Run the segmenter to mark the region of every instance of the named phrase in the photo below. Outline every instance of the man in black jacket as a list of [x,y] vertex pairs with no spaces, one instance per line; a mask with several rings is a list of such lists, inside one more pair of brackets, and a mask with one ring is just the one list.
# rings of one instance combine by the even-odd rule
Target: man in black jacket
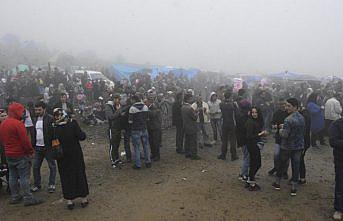
[[53,117],[46,113],[46,104],[41,101],[35,104],[35,110],[36,118],[33,118],[34,129],[31,142],[33,147],[35,147],[35,152],[33,165],[33,169],[34,185],[30,191],[35,192],[41,189],[41,175],[40,171],[43,160],[46,159],[50,170],[48,191],[52,194],[55,190],[56,167],[56,163],[52,156],[52,147],[51,147],[53,136],[53,126],[52,128]]
[[184,152],[184,144],[183,146],[184,138],[184,131],[183,127],[181,110],[182,106],[182,99],[183,95],[181,92],[176,95],[176,99],[172,107],[172,122],[173,126],[176,126],[176,152],[180,154],[183,154]]
[[[286,104],[285,100],[281,98],[279,101],[278,105],[278,109],[274,112],[272,120],[272,128],[276,131],[275,134],[274,154],[274,167],[267,174],[272,175],[277,172],[280,162],[280,157],[281,137],[279,133],[280,127],[284,122],[284,121],[288,115],[288,114],[285,108],[286,108]],[[288,179],[287,171],[285,171],[284,175],[283,175],[285,179]]]
[[72,104],[68,102],[67,101],[67,94],[63,93],[61,93],[60,96],[60,101],[55,104],[53,108],[53,109],[57,108],[61,108],[69,115],[67,116],[73,117],[74,113],[74,109]]
[[197,160],[201,159],[197,154],[197,129],[198,131],[197,122],[198,114],[191,106],[192,99],[192,95],[190,94],[186,94],[184,98],[184,103],[181,110],[182,115],[182,119],[185,136],[185,157],[193,160]]
[[109,153],[112,166],[114,168],[118,167],[121,162],[119,154],[119,148],[121,137],[121,117],[122,111],[120,101],[120,95],[116,94],[114,95],[113,96],[113,101],[108,101],[106,105],[105,106],[105,114],[109,124],[109,136],[110,148]]
[[154,161],[159,161],[160,159],[160,150],[162,135],[162,129],[161,131],[162,121],[161,112],[157,105],[154,102],[154,101],[153,97],[149,97],[147,100],[147,105],[149,109],[148,116],[147,129],[148,127],[149,142],[151,150],[151,159]]
[[236,137],[236,130],[235,107],[231,99],[231,92],[227,90],[224,94],[225,101],[220,104],[220,108],[222,113],[223,120],[222,129],[222,146],[221,153],[217,158],[222,160],[226,160],[228,142],[230,142],[231,161],[234,161],[238,159],[238,157],[236,151],[237,140]]
[[334,121],[331,125],[329,129],[329,142],[331,147],[333,147],[333,151],[335,170],[335,195],[334,206],[335,212],[333,216],[334,220],[341,220],[343,215],[343,119],[339,119],[339,120]]

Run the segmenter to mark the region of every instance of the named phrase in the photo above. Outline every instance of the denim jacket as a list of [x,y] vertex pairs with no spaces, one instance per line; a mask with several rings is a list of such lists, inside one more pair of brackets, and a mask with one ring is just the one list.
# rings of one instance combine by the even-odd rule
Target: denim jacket
[[287,117],[284,122],[283,129],[280,129],[280,135],[282,139],[281,143],[281,147],[282,149],[291,150],[302,150],[304,147],[304,141],[305,125],[305,121],[303,116],[298,112],[294,112]]

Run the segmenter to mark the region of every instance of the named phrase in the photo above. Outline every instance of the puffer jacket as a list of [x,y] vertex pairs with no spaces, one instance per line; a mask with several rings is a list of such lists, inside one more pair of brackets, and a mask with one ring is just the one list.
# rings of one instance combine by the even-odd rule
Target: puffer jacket
[[24,124],[21,120],[21,118],[24,112],[24,106],[18,103],[12,103],[8,108],[8,117],[1,123],[0,128],[0,140],[3,145],[5,149],[5,155],[8,157],[18,158],[21,157],[31,155],[35,152],[28,137]]

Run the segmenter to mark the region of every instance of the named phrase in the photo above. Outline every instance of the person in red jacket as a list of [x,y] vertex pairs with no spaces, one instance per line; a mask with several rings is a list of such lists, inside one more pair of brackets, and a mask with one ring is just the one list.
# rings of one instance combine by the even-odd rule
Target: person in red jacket
[[[10,204],[19,204],[24,198],[24,206],[28,206],[35,205],[42,203],[42,201],[34,198],[30,190],[30,180],[31,160],[34,154],[34,150],[28,137],[26,131],[24,124],[21,120],[24,112],[24,106],[18,103],[12,103],[8,108],[8,117],[1,123],[0,128],[0,140],[4,147],[7,161],[9,169],[9,182],[11,193],[11,197]],[[20,187],[22,191],[23,195],[22,197],[19,193],[18,177],[20,181]]]

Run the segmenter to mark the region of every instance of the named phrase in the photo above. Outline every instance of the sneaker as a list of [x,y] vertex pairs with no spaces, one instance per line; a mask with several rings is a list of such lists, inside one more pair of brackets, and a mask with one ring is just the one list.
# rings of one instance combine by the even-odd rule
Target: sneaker
[[50,193],[54,193],[56,188],[55,185],[50,185],[48,188],[48,192]]
[[300,179],[298,182],[299,185],[303,185],[306,184],[306,180],[304,179]]
[[31,192],[38,192],[41,188],[41,186],[35,186],[31,188]]
[[343,216],[342,212],[336,211],[335,212],[333,216],[333,219],[336,220],[342,220],[342,214]]
[[43,203],[43,201],[39,199],[33,198],[29,200],[24,202],[24,206],[32,206],[37,205]]
[[248,177],[244,175],[239,174],[241,175],[237,176],[239,177],[237,178],[243,182],[247,181],[248,179]]
[[251,191],[257,191],[261,190],[260,186],[259,186],[256,184],[252,185],[249,185],[249,186],[248,190]]
[[297,190],[295,189],[291,189],[291,191],[290,195],[292,196],[296,196],[297,194]]
[[192,155],[191,160],[201,160],[201,157],[200,157],[196,155],[194,156],[193,157]]
[[222,160],[226,160],[226,156],[225,156],[221,154],[222,155],[218,155],[217,158],[218,159]]
[[133,167],[132,168],[136,170],[138,170],[142,168],[137,166],[138,165],[133,165]]
[[22,202],[23,198],[22,196],[17,197],[19,198],[11,199],[9,202],[9,204],[14,205],[14,204],[18,204]]
[[231,157],[231,161],[235,161],[239,159],[238,156],[233,156],[235,157]]
[[152,164],[151,163],[147,163],[145,164],[146,168],[151,168]]
[[271,176],[273,176],[275,174],[276,170],[274,167],[273,170],[272,168],[269,172],[268,170],[268,175]]
[[279,184],[275,182],[271,185],[273,186],[275,190],[280,190],[281,188],[280,184]]

